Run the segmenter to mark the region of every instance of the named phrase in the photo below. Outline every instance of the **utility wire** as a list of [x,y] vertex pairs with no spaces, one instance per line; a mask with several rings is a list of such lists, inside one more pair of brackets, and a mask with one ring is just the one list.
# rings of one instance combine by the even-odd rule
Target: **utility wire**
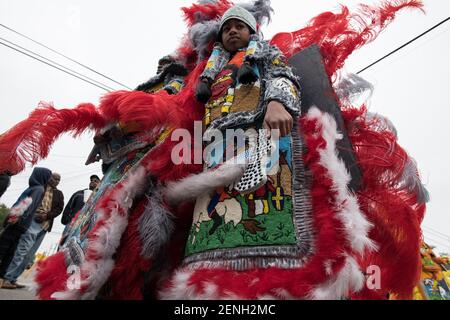
[[436,244],[440,244],[438,245],[443,246],[447,248],[448,249],[450,249],[450,245],[444,243],[439,240],[437,240],[428,234],[428,235],[426,234],[424,235],[425,239],[427,239],[435,243]]
[[429,227],[425,226],[423,226],[424,230],[429,231],[427,232],[433,233],[437,236],[442,238],[446,240],[449,240],[450,238],[450,236],[435,230]]
[[115,89],[98,81],[80,73],[63,65],[56,62],[37,53],[33,51],[16,44],[16,43],[0,37],[0,40],[7,42],[7,43],[27,52],[38,57],[47,61],[57,66],[65,69],[89,80],[95,82],[100,85],[104,87],[114,91]]
[[429,229],[443,236],[450,238],[450,236],[441,232],[437,231],[437,230],[432,228],[429,226],[424,226],[424,227]]
[[124,87],[129,90],[133,90],[132,89],[125,85],[89,67],[65,55],[49,47],[44,44],[33,39],[5,25],[0,23],[0,26],[25,38],[49,50],[85,68],[90,71],[95,73],[111,81]]
[[433,237],[438,240],[447,242],[447,245],[450,245],[450,238],[447,238],[441,237],[425,229],[424,228],[423,232],[428,235]]
[[436,238],[441,240],[442,241],[448,242],[449,246],[450,244],[450,239],[449,237],[445,237],[438,235],[437,234],[430,231],[426,229],[423,229],[423,232],[433,236],[433,237],[437,237]]
[[56,154],[52,154],[53,157],[66,158],[80,159],[84,159],[87,157],[83,156],[78,156],[64,155]]
[[396,49],[384,56],[368,66],[356,73],[359,74],[363,72],[387,58],[402,49],[409,45],[438,27],[450,20],[450,17],[448,17],[442,21],[424,32],[418,36]]
[[77,75],[58,67],[39,58],[29,54],[21,50],[11,46],[1,41],[0,40],[0,44],[5,46],[16,51],[34,59],[54,68],[66,73],[83,81],[95,86],[108,92],[110,92],[110,90],[106,88],[88,80],[78,76]]
[[441,247],[442,249],[449,250],[450,253],[450,246],[440,243],[440,242],[428,237],[425,237],[426,242],[432,244],[432,245]]

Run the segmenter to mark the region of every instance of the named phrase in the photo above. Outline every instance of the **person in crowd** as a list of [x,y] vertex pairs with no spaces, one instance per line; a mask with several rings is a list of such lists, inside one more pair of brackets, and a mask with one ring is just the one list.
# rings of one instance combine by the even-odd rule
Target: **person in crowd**
[[22,288],[24,286],[17,284],[17,280],[26,268],[32,258],[33,259],[44,238],[47,233],[51,232],[54,219],[60,215],[64,206],[64,198],[63,193],[56,187],[60,184],[61,176],[57,173],[53,173],[46,187],[44,195],[40,205],[35,212],[31,223],[26,232],[22,234],[16,249],[12,260],[3,276],[4,280],[1,288],[10,289]]

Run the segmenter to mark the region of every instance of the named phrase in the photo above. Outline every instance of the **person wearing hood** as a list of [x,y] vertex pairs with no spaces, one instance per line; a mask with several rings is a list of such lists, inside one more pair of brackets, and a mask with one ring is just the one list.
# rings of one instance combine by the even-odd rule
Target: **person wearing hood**
[[11,209],[10,214],[6,222],[6,227],[0,238],[0,285],[3,285],[4,280],[3,279],[7,269],[13,258],[21,237],[28,229],[32,223],[36,211],[42,203],[47,185],[53,173],[49,169],[45,168],[36,167],[33,171],[29,179],[29,186],[21,195]]
[[4,193],[5,193],[7,189],[10,186],[11,174],[7,172],[5,173],[0,174],[0,199]]
[[57,173],[53,173],[46,187],[44,195],[41,203],[34,213],[34,218],[31,222],[30,226],[27,230],[21,237],[18,244],[13,258],[4,275],[4,282],[1,288],[11,289],[22,288],[23,286],[16,284],[17,280],[24,271],[29,263],[34,260],[35,255],[41,244],[46,234],[52,230],[53,222],[55,218],[61,214],[64,206],[64,198],[63,194],[57,187],[62,177]]

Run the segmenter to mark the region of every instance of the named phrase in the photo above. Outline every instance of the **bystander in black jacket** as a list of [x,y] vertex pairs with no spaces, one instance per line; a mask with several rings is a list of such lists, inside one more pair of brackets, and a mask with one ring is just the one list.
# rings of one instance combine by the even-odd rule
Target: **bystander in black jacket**
[[0,173],[0,197],[3,195],[9,186],[10,184],[10,174],[6,173],[2,173],[1,175]]
[[85,203],[84,200],[84,194],[87,189],[83,189],[85,190],[80,190],[74,193],[69,200],[65,208],[61,219],[61,224],[65,225],[69,224],[74,217],[83,207]]

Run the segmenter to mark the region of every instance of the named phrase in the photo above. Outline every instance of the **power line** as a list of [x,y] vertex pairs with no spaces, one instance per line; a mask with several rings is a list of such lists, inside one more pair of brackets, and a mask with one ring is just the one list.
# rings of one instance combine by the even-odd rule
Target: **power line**
[[132,89],[125,85],[89,67],[65,55],[47,46],[42,43],[35,40],[5,25],[0,23],[0,26],[25,38],[49,50],[73,62],[109,80],[124,87],[129,90],[133,90]]
[[39,54],[28,49],[18,45],[15,43],[1,37],[0,36],[0,40],[4,41],[18,48],[36,56],[49,62],[54,64],[55,65],[65,69],[89,80],[95,82],[100,85],[104,87],[114,91],[115,89],[104,84],[98,81],[80,73],[63,65],[56,62]]
[[438,241],[443,241],[447,243],[447,245],[450,245],[450,239],[445,239],[441,237],[437,236],[434,234],[426,230],[423,230],[424,233],[435,238],[436,239],[440,240]]
[[450,250],[450,246],[447,244],[445,244],[437,240],[432,238],[432,237],[425,235],[425,239],[428,239],[429,241],[442,247],[444,247],[449,250]]
[[443,237],[447,239],[450,239],[450,236],[448,235],[433,229],[433,228],[428,227],[426,226],[422,226],[423,229],[425,229],[430,232],[434,233],[439,236]]
[[108,92],[109,92],[109,89],[103,87],[95,83],[78,76],[72,73],[52,64],[40,59],[21,50],[13,47],[1,41],[0,40],[0,44],[5,46],[16,51],[34,59],[54,68],[66,73],[83,81],[93,85]]
[[450,244],[450,237],[444,237],[432,232],[433,231],[431,231],[424,229],[423,232],[424,232],[443,241],[448,242],[449,246]]
[[429,244],[433,246],[435,250],[436,249],[439,247],[439,253],[443,253],[447,254],[450,253],[450,247],[446,247],[437,243],[436,243],[432,241],[427,241],[427,244]]
[[85,159],[87,157],[81,156],[75,156],[67,155],[53,154],[54,153],[50,154],[54,157],[67,158],[81,159]]
[[368,66],[356,73],[359,74],[365,71],[375,65],[407,46],[414,42],[438,27],[443,24],[450,20],[450,17],[448,17],[442,21],[413,39],[404,44],[403,45],[384,56]]
[[450,236],[433,229],[431,227],[423,226],[424,229],[428,229],[428,233],[429,232],[436,234],[436,235],[441,237],[442,238],[446,238],[444,239],[449,240],[450,238]]
[[436,245],[446,249],[446,250],[450,250],[450,246],[444,244],[429,237],[425,236],[426,243],[427,242],[428,242],[434,245]]
[[443,236],[450,238],[450,236],[441,232],[438,231],[428,226],[425,226],[425,228],[427,228],[437,233],[442,235]]

